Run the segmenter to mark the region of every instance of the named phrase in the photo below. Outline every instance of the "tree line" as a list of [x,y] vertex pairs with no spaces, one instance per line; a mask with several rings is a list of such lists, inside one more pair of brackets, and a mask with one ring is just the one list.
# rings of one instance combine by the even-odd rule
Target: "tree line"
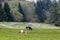
[[4,7],[2,7],[2,3],[0,3],[0,22],[7,21],[13,21],[13,17],[11,13],[10,14],[10,9],[8,3],[6,1],[4,4]]
[[[41,0],[37,1],[37,3],[33,4],[34,6],[33,5],[34,9],[32,10],[32,8],[30,7],[30,4],[29,5],[27,4],[28,6],[24,5],[25,9],[21,6],[22,4],[20,2],[18,3],[18,12],[19,14],[22,14],[17,17],[14,19],[15,16],[18,14],[16,13],[16,15],[15,16],[14,17],[12,13],[9,5],[8,2],[6,2],[4,3],[4,6],[2,6],[2,3],[0,3],[0,20],[2,23],[3,21],[8,21],[8,22],[16,22],[17,21],[17,22],[45,22],[45,23],[54,23],[54,24],[59,24],[60,25],[60,12],[59,11],[60,11],[60,9],[58,8],[58,4],[57,3],[56,0],[54,2],[51,2],[51,0],[44,0],[44,1],[41,1]],[[28,16],[29,14],[30,16]],[[27,11],[29,11],[27,12]],[[21,16],[22,15],[22,17]],[[26,6],[26,7],[25,6]],[[31,8],[31,9],[30,9]],[[31,10],[32,10],[32,11]]]

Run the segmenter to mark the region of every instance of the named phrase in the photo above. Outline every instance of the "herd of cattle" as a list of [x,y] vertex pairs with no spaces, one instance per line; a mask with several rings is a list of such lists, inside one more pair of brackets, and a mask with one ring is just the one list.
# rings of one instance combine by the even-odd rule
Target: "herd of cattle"
[[28,26],[27,25],[25,29],[22,29],[18,32],[20,33],[24,34],[22,33],[27,33],[27,30],[32,30],[32,27]]

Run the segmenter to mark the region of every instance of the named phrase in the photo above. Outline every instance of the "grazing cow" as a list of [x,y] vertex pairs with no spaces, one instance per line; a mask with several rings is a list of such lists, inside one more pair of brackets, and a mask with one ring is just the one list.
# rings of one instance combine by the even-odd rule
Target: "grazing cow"
[[32,30],[32,29],[30,26],[26,26],[27,31],[28,30]]
[[22,30],[21,29],[19,33],[24,34],[22,33],[27,33],[27,31],[23,29]]

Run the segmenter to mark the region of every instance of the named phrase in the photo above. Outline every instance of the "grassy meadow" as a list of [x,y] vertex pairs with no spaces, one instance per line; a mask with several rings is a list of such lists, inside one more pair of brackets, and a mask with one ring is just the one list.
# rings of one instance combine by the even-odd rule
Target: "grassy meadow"
[[29,29],[27,34],[23,34],[19,33],[19,30],[21,29],[10,29],[4,28],[0,28],[0,40],[60,40],[60,29],[33,29],[31,32]]
[[[12,23],[4,22],[0,22],[0,40],[60,40],[60,29],[50,29],[46,28],[48,29],[41,28],[34,28],[33,26],[33,30],[31,31],[32,30],[27,30],[27,34],[22,34],[18,32],[23,28],[19,28],[19,27],[23,27],[24,29],[24,25],[25,26],[29,23]],[[36,25],[37,27],[39,26],[43,27],[43,26],[47,27],[45,26],[49,27],[47,26],[51,27],[49,26],[54,27],[52,25],[40,23],[40,26],[39,23],[36,24],[34,26]],[[14,28],[13,27],[16,27],[14,26],[18,26],[18,29]],[[13,28],[9,28],[7,27],[11,27]],[[6,28],[4,28],[5,26]],[[37,25],[38,24],[38,26]]]

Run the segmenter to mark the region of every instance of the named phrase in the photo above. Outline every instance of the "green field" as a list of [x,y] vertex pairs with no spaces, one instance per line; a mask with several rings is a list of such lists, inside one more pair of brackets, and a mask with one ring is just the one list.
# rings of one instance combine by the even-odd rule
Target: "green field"
[[31,32],[29,29],[27,34],[23,34],[19,33],[19,30],[21,29],[12,29],[4,28],[0,28],[0,40],[60,40],[60,29],[33,29]]

